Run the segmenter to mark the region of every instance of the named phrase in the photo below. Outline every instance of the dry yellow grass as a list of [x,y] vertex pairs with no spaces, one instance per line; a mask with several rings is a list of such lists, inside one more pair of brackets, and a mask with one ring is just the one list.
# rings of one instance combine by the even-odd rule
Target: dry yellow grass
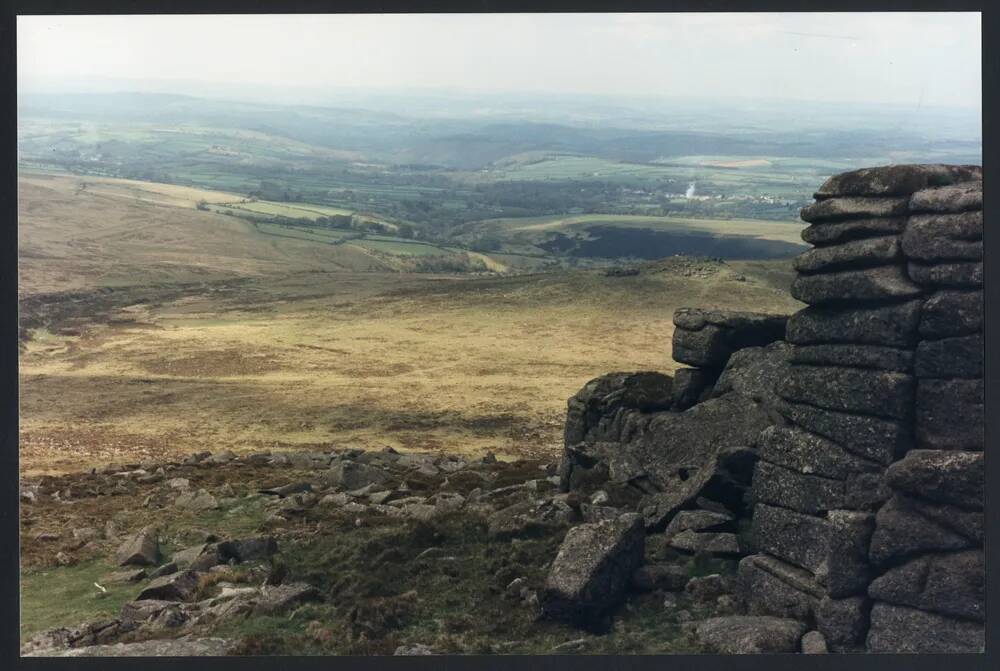
[[[206,450],[344,446],[496,453],[501,456],[559,453],[566,399],[592,377],[616,370],[670,370],[671,315],[677,307],[694,305],[790,312],[797,304],[778,286],[787,273],[775,264],[741,264],[694,277],[669,269],[669,263],[634,277],[610,278],[595,270],[525,276],[467,278],[326,270],[334,264],[307,245],[262,243],[246,228],[210,214],[143,203],[107,200],[105,233],[90,238],[95,205],[39,185],[22,185],[22,237],[30,248],[62,249],[63,258],[35,257],[22,270],[22,292],[71,283],[60,275],[64,268],[89,270],[86,283],[114,276],[140,283],[170,258],[180,268],[191,268],[192,258],[233,282],[192,288],[161,301],[119,306],[107,317],[85,322],[76,336],[38,332],[21,356],[21,467],[23,472],[75,470],[104,463]],[[24,228],[53,226],[78,242],[60,247],[55,235]],[[130,237],[152,220],[149,239]]]

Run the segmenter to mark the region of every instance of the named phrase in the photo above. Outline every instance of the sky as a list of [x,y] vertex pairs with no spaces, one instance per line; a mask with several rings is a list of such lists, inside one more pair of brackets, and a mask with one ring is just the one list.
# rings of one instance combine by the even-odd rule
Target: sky
[[154,90],[182,93],[223,82],[228,90],[279,87],[308,89],[439,90],[474,93],[573,93],[711,98],[778,98],[824,102],[889,103],[970,108],[981,107],[981,42],[979,13],[744,13],[704,14],[637,13],[631,14],[472,14],[56,16],[18,16],[18,89],[23,91]]

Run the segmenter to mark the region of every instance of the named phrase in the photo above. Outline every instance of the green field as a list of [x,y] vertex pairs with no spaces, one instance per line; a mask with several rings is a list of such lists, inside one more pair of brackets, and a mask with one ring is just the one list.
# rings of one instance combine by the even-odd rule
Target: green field
[[464,253],[461,249],[449,248],[427,243],[412,241],[386,236],[366,236],[365,238],[357,240],[352,243],[373,250],[396,255],[432,256],[445,254]]
[[271,216],[313,220],[320,218],[336,215],[353,215],[351,210],[315,204],[297,204],[268,201],[254,201],[245,203],[236,203],[220,205],[216,208],[226,208]]
[[804,225],[800,222],[772,221],[753,219],[701,219],[681,217],[667,217],[631,215],[585,214],[567,216],[563,215],[523,218],[503,218],[479,222],[479,230],[516,235],[571,230],[581,230],[588,226],[605,225],[626,228],[637,228],[666,231],[681,231],[719,235],[734,235],[752,237],[759,239],[801,243],[800,233]]

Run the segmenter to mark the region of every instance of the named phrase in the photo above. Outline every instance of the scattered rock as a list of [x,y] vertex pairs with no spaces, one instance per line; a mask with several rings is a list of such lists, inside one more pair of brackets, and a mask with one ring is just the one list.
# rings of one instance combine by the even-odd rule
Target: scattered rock
[[641,563],[644,551],[644,531],[641,517],[628,513],[615,520],[577,526],[568,532],[553,563],[540,596],[541,607],[546,617],[568,621],[581,626],[593,626],[603,613],[620,602],[631,575]]
[[307,602],[322,601],[322,596],[316,588],[310,585],[302,583],[292,583],[265,587],[261,591],[261,595],[253,611],[255,615],[265,615],[282,613],[293,607]]
[[230,654],[231,642],[220,638],[179,638],[146,641],[133,643],[120,643],[105,645],[97,645],[59,650],[45,650],[28,653],[24,656],[91,657],[205,657],[226,656]]
[[806,628],[804,624],[795,620],[764,616],[728,616],[708,619],[698,624],[695,630],[696,635],[703,645],[715,652],[722,654],[787,653],[798,651],[799,642]]
[[804,634],[801,640],[801,652],[805,654],[827,654],[828,652],[826,641],[820,632],[813,630]]
[[159,549],[156,531],[153,527],[145,527],[126,540],[118,549],[116,553],[116,560],[119,566],[134,565],[143,565],[156,566],[158,559]]
[[439,654],[432,650],[429,646],[418,643],[417,644],[407,645],[401,645],[396,648],[393,654],[395,656],[417,656],[432,655]]
[[151,599],[169,601],[191,601],[197,592],[199,581],[198,574],[190,569],[161,577],[153,580],[141,591],[135,600],[146,600]]
[[193,511],[202,511],[216,509],[219,507],[217,499],[204,489],[200,489],[195,492],[186,491],[181,494],[175,499],[174,504],[177,507]]
[[347,490],[355,490],[372,483],[382,483],[388,479],[388,473],[379,467],[348,461],[341,461],[333,464],[326,475],[326,481],[333,486],[338,486]]
[[162,576],[169,575],[175,573],[179,570],[179,566],[174,562],[172,561],[162,565],[153,571],[149,573],[149,577],[152,579],[158,578]]
[[270,495],[275,495],[282,498],[298,493],[312,491],[312,485],[308,482],[295,482],[281,486],[258,490],[261,494]]
[[723,595],[728,594],[734,591],[735,586],[732,580],[719,574],[713,574],[700,577],[695,577],[690,579],[683,590],[695,601],[705,603],[710,602]]

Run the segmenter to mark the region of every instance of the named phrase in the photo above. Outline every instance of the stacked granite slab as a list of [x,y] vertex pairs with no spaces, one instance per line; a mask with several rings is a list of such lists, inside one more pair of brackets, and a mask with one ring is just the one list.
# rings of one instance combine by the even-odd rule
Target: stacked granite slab
[[675,311],[673,319],[675,328],[672,343],[672,356],[674,360],[693,367],[677,369],[674,373],[672,407],[677,410],[684,410],[707,398],[733,353],[743,348],[760,347],[784,339],[788,316],[760,313],[692,308],[682,308]]
[[786,339],[792,344],[790,372],[778,386],[783,422],[762,432],[753,481],[755,554],[742,560],[740,569],[750,612],[797,618],[817,627],[831,651],[970,651],[982,646],[982,490],[967,484],[982,476],[982,256],[981,169],[973,166],[924,165],[872,168],[831,177],[816,194],[816,202],[801,212],[808,226],[801,237],[816,247],[796,258],[792,294],[809,306],[789,318]]

